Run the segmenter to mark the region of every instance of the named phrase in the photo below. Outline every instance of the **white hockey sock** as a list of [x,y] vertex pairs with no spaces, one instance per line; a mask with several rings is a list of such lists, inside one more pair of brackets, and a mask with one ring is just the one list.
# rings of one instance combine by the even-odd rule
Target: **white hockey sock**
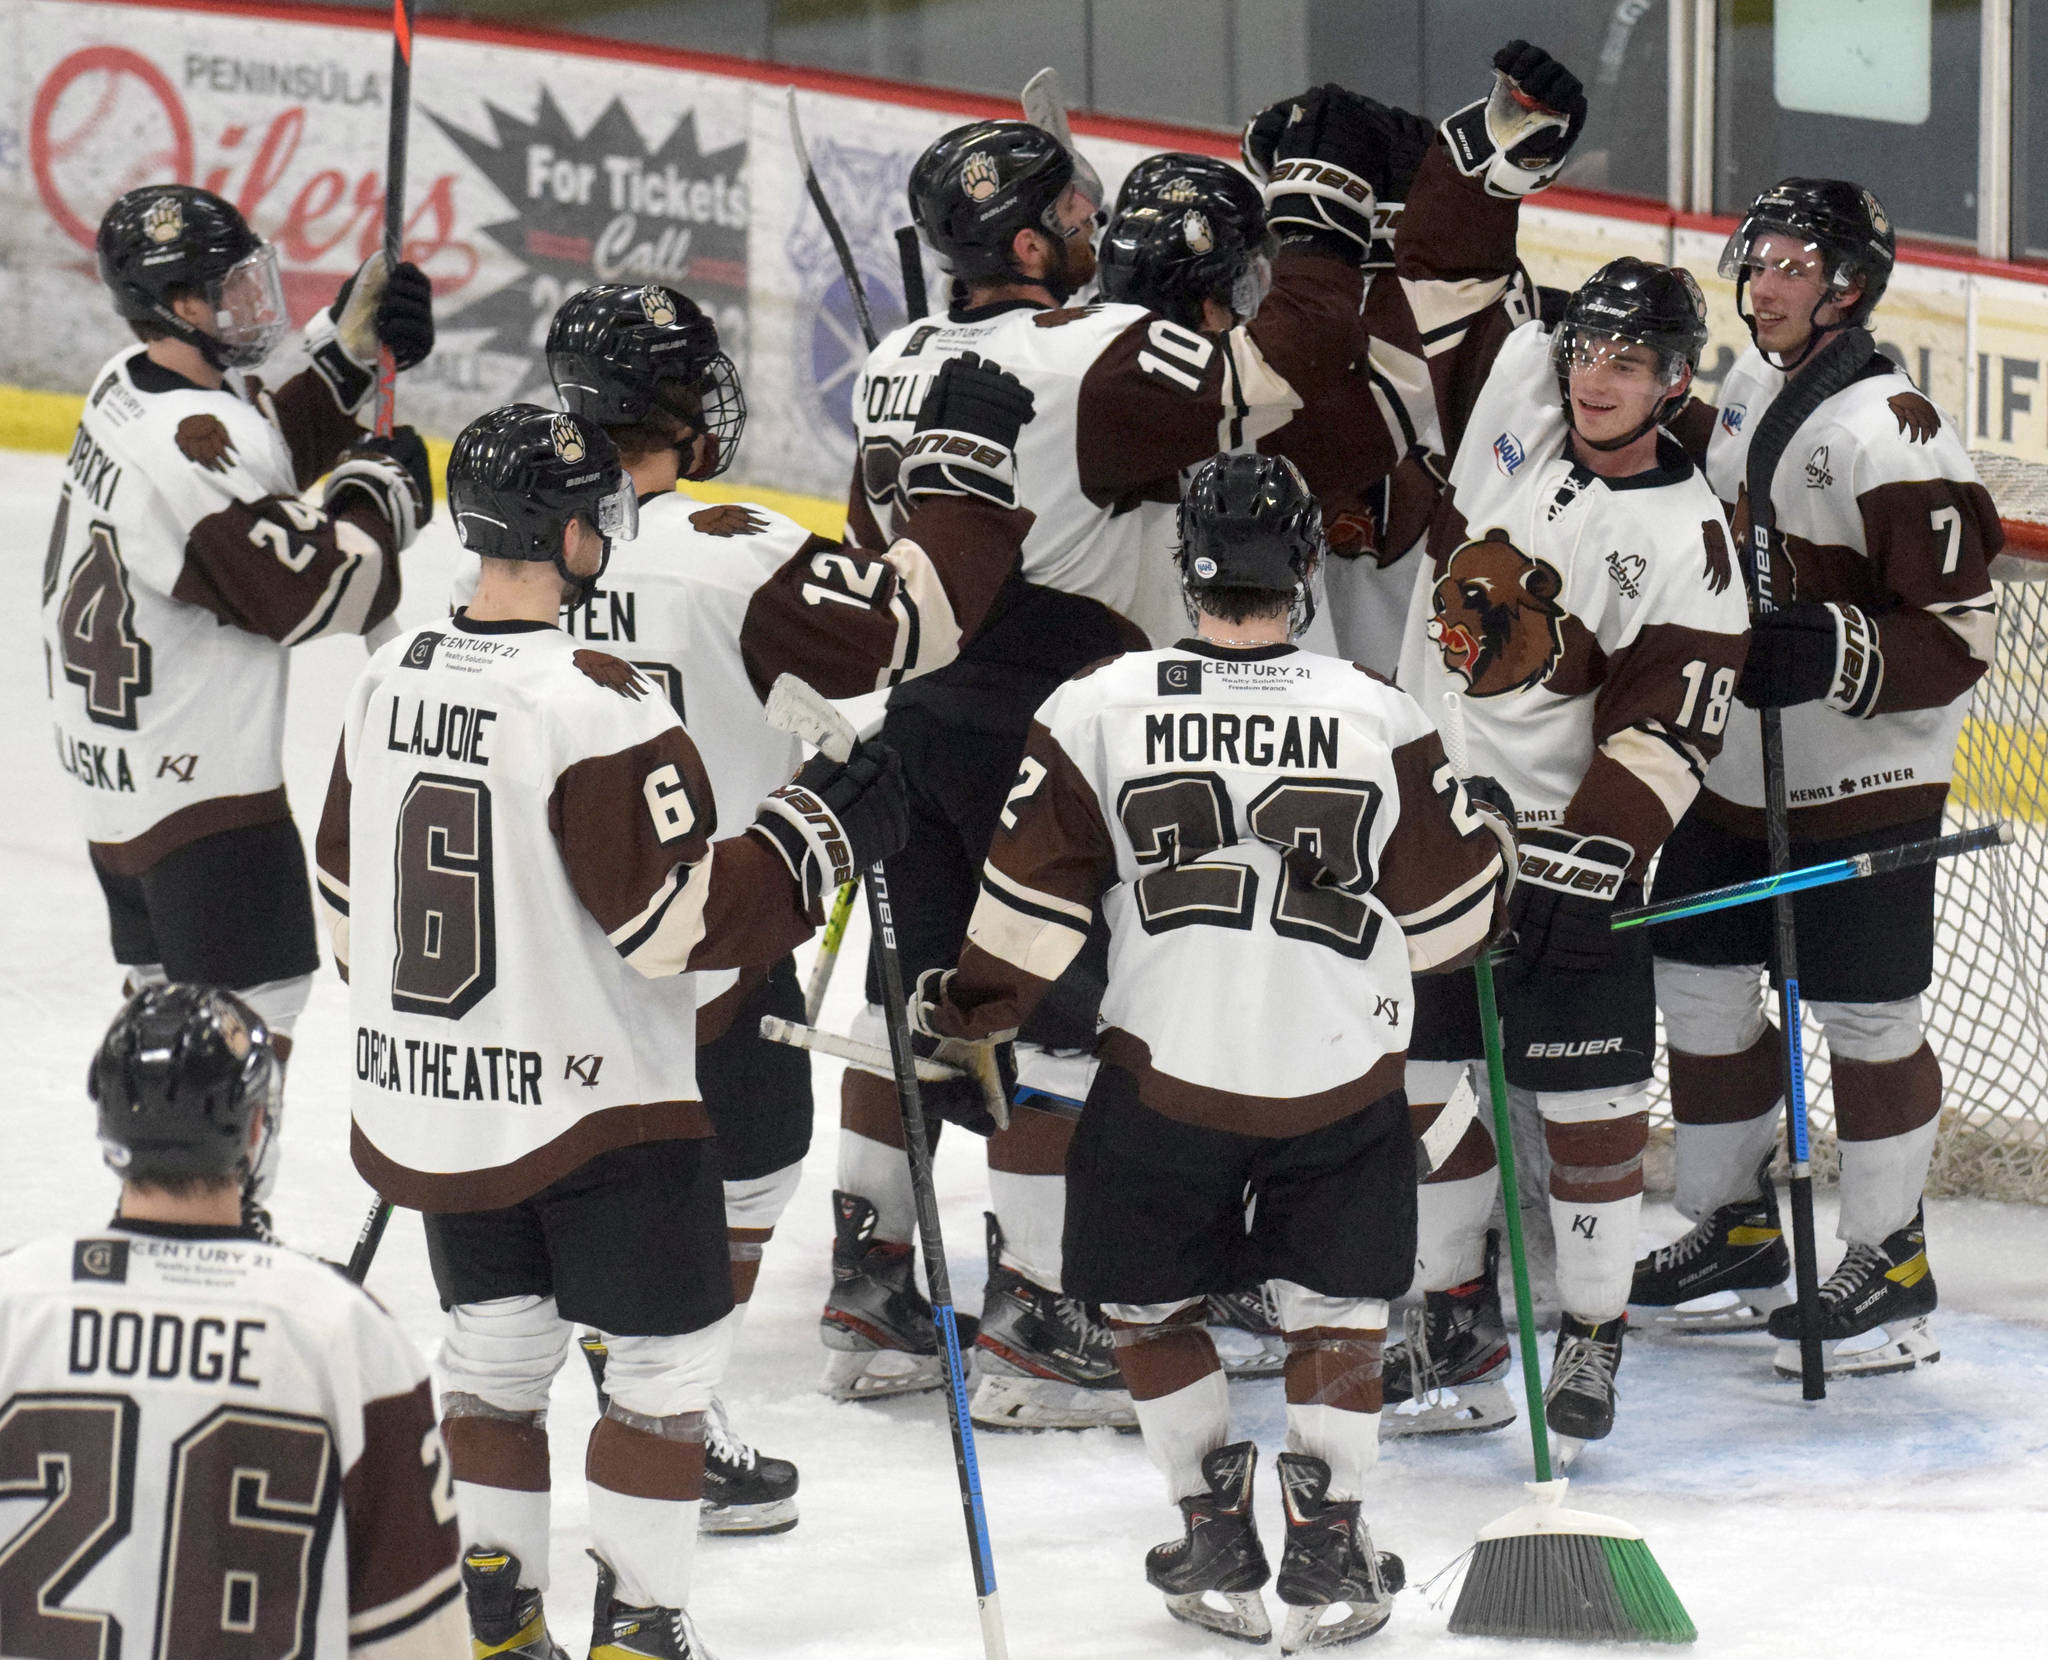
[[1418,1286],[1425,1291],[1443,1291],[1476,1278],[1484,1269],[1486,1225],[1500,1188],[1498,1172],[1490,1170],[1480,1175],[1452,1181],[1423,1183],[1418,1190]]
[[1002,1260],[1036,1283],[1055,1292],[1061,1291],[1062,1237],[1067,1183],[1063,1175],[1028,1175],[993,1169],[987,1171],[993,1211],[1003,1234]]
[[914,1197],[907,1155],[903,1150],[844,1129],[840,1135],[837,1189],[865,1198],[878,1212],[874,1238],[895,1243],[910,1243],[914,1233]]
[[1327,1497],[1335,1502],[1361,1499],[1366,1477],[1376,1462],[1380,1435],[1380,1413],[1354,1411],[1327,1404],[1287,1404],[1287,1451],[1320,1457],[1332,1471]]
[[550,1492],[521,1490],[456,1480],[453,1485],[464,1549],[494,1549],[510,1552],[520,1560],[520,1584],[545,1591],[549,1585]]
[[619,1576],[615,1597],[629,1606],[687,1607],[701,1501],[643,1498],[617,1492],[593,1483],[589,1488],[589,1521],[592,1546]]
[[1229,1403],[1227,1375],[1219,1368],[1168,1394],[1148,1400],[1134,1399],[1133,1403],[1147,1453],[1165,1478],[1170,1503],[1208,1490],[1200,1465],[1205,1454],[1226,1444],[1229,1437]]
[[1559,1301],[1565,1310],[1582,1320],[1596,1323],[1612,1319],[1625,1312],[1633,1276],[1642,1198],[1641,1193],[1603,1203],[1550,1198],[1549,1204],[1556,1244],[1556,1276]]
[[1689,1221],[1702,1221],[1724,1206],[1740,1202],[1756,1192],[1756,1173],[1778,1139],[1781,1098],[1759,1117],[1733,1123],[1701,1124],[1675,1123],[1676,1170],[1674,1204]]
[[1939,1118],[1900,1134],[1871,1140],[1840,1140],[1840,1206],[1837,1237],[1846,1242],[1880,1246],[1886,1237],[1911,1222],[1920,1201],[1939,1128]]

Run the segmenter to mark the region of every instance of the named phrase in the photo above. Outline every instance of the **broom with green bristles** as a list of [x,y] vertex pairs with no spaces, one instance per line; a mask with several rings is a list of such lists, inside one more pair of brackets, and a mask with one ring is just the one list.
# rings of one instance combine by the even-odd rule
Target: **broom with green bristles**
[[[1697,1631],[1638,1529],[1619,1519],[1564,1508],[1567,1479],[1553,1477],[1517,1181],[1503,1052],[1491,962],[1483,950],[1474,966],[1505,1214],[1536,1481],[1525,1484],[1531,1500],[1481,1530],[1448,1628],[1453,1634],[1591,1641],[1693,1642]],[[1461,699],[1454,690],[1445,694],[1444,742],[1454,770],[1468,774]]]

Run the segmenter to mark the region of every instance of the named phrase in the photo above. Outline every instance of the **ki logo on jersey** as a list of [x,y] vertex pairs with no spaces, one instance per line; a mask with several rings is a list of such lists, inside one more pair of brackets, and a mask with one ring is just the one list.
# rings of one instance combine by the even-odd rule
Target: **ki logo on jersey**
[[1493,442],[1492,447],[1498,469],[1505,475],[1512,476],[1526,458],[1526,453],[1518,438],[1510,432],[1503,431]]
[[1723,430],[1732,436],[1741,432],[1746,414],[1746,404],[1731,404],[1722,408],[1719,419]]
[[564,1081],[574,1077],[586,1088],[597,1086],[604,1056],[600,1054],[577,1055],[571,1054],[565,1057]]

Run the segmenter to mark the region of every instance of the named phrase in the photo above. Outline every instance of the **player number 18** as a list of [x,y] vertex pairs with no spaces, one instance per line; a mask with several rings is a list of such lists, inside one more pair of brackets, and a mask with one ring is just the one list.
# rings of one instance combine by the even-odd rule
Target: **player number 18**
[[[1732,667],[1722,666],[1714,671],[1703,711],[1699,711],[1699,729],[1703,736],[1716,736],[1726,727],[1737,674]],[[1686,684],[1686,692],[1676,719],[1680,727],[1692,726],[1699,705],[1702,686],[1707,684],[1708,665],[1704,660],[1693,659],[1679,671]]]

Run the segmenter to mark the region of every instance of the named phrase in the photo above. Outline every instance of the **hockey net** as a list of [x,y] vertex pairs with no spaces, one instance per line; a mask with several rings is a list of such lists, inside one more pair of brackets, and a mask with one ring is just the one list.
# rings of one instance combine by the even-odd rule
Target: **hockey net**
[[[1932,1194],[2048,1203],[2048,998],[2042,983],[2043,956],[2048,952],[2048,466],[1986,451],[1972,455],[2005,523],[2007,549],[1994,564],[2000,605],[1996,664],[1978,686],[1960,737],[1947,817],[1951,831],[2004,818],[2017,834],[2011,845],[1938,865],[1935,977],[1925,999],[1927,1026],[1944,1074],[1944,1110],[1928,1190]],[[1808,1017],[1804,1036],[1815,1176],[1832,1181],[1838,1171],[1828,1059],[1817,1025]]]

